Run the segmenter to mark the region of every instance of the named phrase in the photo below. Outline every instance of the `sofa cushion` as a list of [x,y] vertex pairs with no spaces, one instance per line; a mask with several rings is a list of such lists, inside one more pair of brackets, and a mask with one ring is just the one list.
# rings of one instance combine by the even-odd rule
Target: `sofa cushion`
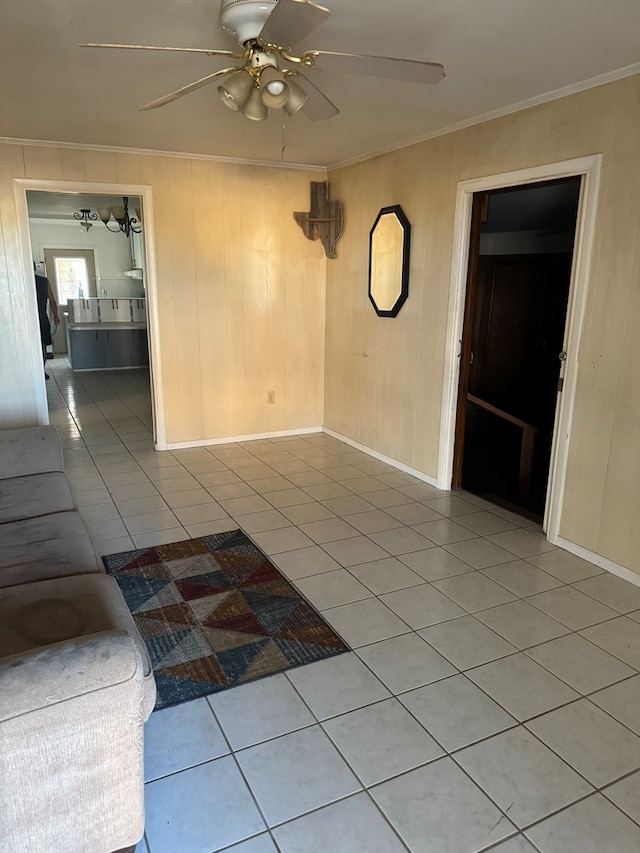
[[[156,694],[154,677],[149,656],[115,579],[101,572],[41,581],[0,590],[0,682],[3,678],[2,661],[9,659],[25,661],[50,649],[53,662],[63,659],[55,649],[63,646],[76,647],[80,640],[96,639],[97,644],[115,634],[124,634],[133,642],[143,677],[143,718],[147,718],[154,706]],[[58,702],[83,692],[100,688],[98,666],[94,672],[80,668],[78,672],[66,675],[64,697],[62,680],[52,672],[48,680],[57,686],[55,691]],[[0,718],[22,713],[43,703],[48,689],[44,684],[25,686],[23,693],[29,691],[33,694],[28,701],[23,697],[0,696]],[[111,684],[125,679],[123,666],[117,665]]]
[[0,479],[0,524],[36,517],[63,511],[72,511],[76,509],[75,501],[71,486],[66,476],[59,472],[43,473],[28,476]]
[[62,512],[4,524],[0,529],[0,588],[57,577],[103,571],[99,563],[89,535],[78,512]]
[[0,431],[0,478],[4,478],[64,470],[62,449],[59,435],[54,426],[41,426]]

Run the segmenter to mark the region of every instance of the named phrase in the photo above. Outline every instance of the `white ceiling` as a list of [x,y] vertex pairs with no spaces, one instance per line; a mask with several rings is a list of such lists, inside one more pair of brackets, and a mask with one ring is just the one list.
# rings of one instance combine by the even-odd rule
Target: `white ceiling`
[[595,78],[609,79],[631,71],[640,72],[640,2],[636,0],[369,0],[326,0],[332,15],[297,47],[403,57],[444,63],[447,78],[435,87],[342,74],[314,73],[313,80],[341,109],[340,115],[326,122],[312,122],[300,114],[286,120],[286,150],[282,153],[282,111],[273,111],[267,121],[255,123],[223,107],[213,84],[155,111],[138,112],[139,106],[225,66],[229,60],[202,55],[80,49],[80,42],[112,42],[233,49],[238,45],[219,26],[219,0],[106,0],[22,0],[4,4],[0,34],[0,132],[4,137],[102,145],[324,166],[341,163],[412,141]]

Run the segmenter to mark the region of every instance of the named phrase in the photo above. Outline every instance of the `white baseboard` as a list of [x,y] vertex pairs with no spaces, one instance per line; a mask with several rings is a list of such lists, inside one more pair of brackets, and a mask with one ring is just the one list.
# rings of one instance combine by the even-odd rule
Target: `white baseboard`
[[640,586],[640,574],[616,563],[600,555],[561,537],[557,536],[549,541],[561,548],[568,551],[597,566],[637,586]]
[[371,456],[376,459],[392,466],[412,476],[439,489],[436,479],[422,472],[357,442],[327,427],[323,427],[321,431]]
[[177,442],[167,443],[166,447],[157,449],[175,450],[206,446],[218,445],[259,440],[310,434],[318,433],[322,433],[324,429],[320,426],[315,427],[269,432],[222,437],[213,439],[204,439],[185,442]]

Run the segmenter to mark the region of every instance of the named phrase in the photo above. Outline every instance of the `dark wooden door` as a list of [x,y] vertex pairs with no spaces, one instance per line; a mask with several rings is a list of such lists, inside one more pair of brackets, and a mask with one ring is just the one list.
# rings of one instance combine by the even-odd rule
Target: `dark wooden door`
[[543,515],[553,433],[560,367],[559,357],[563,344],[572,257],[569,253],[550,254],[479,256],[470,262],[462,346],[453,484],[513,508],[519,508],[537,517]]

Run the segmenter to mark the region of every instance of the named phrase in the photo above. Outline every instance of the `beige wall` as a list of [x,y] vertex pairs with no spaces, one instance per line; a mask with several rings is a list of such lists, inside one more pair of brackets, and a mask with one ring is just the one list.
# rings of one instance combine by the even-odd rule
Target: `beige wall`
[[[598,153],[603,159],[593,258],[579,368],[573,433],[571,438],[566,496],[559,536],[640,573],[640,524],[636,523],[640,504],[640,171],[640,77],[632,77],[331,172],[332,196],[344,200],[346,228],[338,248],[338,259],[328,264],[325,381],[325,426],[436,478],[456,185],[460,181]],[[368,233],[380,207],[400,203],[412,224],[410,296],[396,319],[377,318],[367,298]]]
[[[150,186],[153,192],[158,304],[167,440],[172,443],[318,426],[322,423],[325,262],[321,245],[306,240],[293,218],[293,211],[308,208],[310,179],[318,179],[318,172],[229,164],[197,160],[0,144],[0,427],[37,423],[37,402],[33,379],[38,354],[37,323],[29,330],[28,321],[35,308],[30,279],[25,283],[17,231],[13,178],[123,183]],[[275,403],[267,406],[267,391],[275,391]]]

